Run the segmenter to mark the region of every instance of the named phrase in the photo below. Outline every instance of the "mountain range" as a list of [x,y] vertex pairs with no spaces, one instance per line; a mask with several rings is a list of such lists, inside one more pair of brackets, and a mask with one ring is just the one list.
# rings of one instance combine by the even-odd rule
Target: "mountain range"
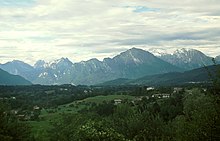
[[[213,64],[212,59],[212,57],[207,56],[203,53],[200,51],[193,49],[189,49],[181,48],[183,49],[178,49],[176,50],[172,53],[167,53],[166,50],[158,49],[154,49],[150,50],[151,52],[152,53],[159,58],[174,65],[184,69],[187,70],[189,70],[202,67],[204,66],[208,66]],[[220,58],[217,57],[218,61]]]
[[0,85],[31,85],[31,82],[27,80],[26,80],[20,76],[16,75],[9,74],[9,73],[1,69],[0,70],[0,79],[1,77],[0,81]]
[[[15,75],[19,75],[30,81],[34,84],[52,85],[59,84],[72,84],[76,85],[80,84],[87,85],[93,85],[120,78],[125,79],[134,79],[141,78],[145,76],[156,75],[165,73],[176,72],[181,72],[206,66],[213,64],[211,57],[207,56],[201,52],[197,50],[191,49],[179,49],[170,54],[162,52],[156,49],[147,51],[137,48],[133,48],[119,54],[112,58],[105,58],[102,62],[94,58],[87,61],[82,61],[78,63],[73,63],[67,58],[63,58],[49,62],[45,62],[44,60],[39,60],[32,66],[21,61],[17,60],[3,64],[0,64],[0,68],[10,73]],[[220,56],[216,58],[216,62],[220,61]]]

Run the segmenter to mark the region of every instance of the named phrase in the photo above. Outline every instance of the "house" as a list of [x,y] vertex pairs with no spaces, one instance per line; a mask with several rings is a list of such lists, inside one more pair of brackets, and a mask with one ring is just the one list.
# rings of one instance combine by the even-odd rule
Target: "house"
[[37,105],[33,107],[33,110],[40,110],[40,106],[39,108]]
[[150,87],[146,88],[147,91],[154,90],[156,88],[152,87]]
[[117,105],[122,103],[122,100],[120,99],[115,99],[114,101],[114,105]]
[[166,94],[165,93],[161,94],[153,94],[152,97],[155,98],[169,98],[170,96],[170,94]]
[[15,115],[18,114],[18,110],[11,110],[11,113]]
[[68,89],[66,88],[60,88],[60,91],[68,91]]
[[205,92],[207,92],[207,89],[205,88],[201,89]]
[[175,89],[174,87],[173,93],[179,93],[184,90],[182,89],[184,88],[180,88],[176,87]]

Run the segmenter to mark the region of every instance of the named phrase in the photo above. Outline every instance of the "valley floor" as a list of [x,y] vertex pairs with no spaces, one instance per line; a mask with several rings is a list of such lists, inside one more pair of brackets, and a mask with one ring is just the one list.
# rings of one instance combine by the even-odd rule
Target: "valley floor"
[[[0,124],[4,129],[8,129],[11,132],[0,132],[0,136],[6,140],[26,140],[55,141],[59,140],[66,141],[79,140],[83,141],[87,140],[126,141],[161,140],[216,140],[220,139],[219,133],[220,129],[220,121],[219,96],[214,95],[213,88],[205,87],[200,87],[192,85],[184,87],[160,87],[156,88],[143,86],[120,86],[106,87],[68,86],[27,86],[1,87],[0,97],[1,111],[1,121],[7,121]],[[13,122],[6,120],[10,118],[13,119]],[[10,128],[16,126],[18,128]]]

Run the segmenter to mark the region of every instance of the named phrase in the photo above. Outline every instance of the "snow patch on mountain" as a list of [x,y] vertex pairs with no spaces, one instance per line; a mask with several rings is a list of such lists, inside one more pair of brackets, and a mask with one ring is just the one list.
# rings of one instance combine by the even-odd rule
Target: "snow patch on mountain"
[[[167,51],[166,50],[161,53],[160,54],[160,55],[156,57],[158,57],[163,60],[181,68],[183,68],[187,70],[193,69],[201,67],[205,65],[211,65],[212,61],[211,62],[211,57],[206,56],[205,54],[198,50],[186,48],[180,48],[182,49],[177,49],[174,51],[173,52]],[[162,53],[165,52],[167,53]]]
[[49,74],[46,72],[42,72],[44,73],[40,73],[38,77],[45,77]]
[[129,53],[132,59],[136,65],[140,63],[141,63],[141,61],[133,55],[131,50],[129,50]]
[[62,59],[52,60],[54,61],[45,62],[44,60],[40,60],[35,63],[34,68],[49,68],[56,69],[58,67],[70,67],[74,64],[67,58],[60,58]]
[[166,55],[170,55],[168,54],[173,55],[174,51],[175,53],[176,48],[171,48],[167,49],[161,48],[151,48],[147,50],[155,56],[160,57]]

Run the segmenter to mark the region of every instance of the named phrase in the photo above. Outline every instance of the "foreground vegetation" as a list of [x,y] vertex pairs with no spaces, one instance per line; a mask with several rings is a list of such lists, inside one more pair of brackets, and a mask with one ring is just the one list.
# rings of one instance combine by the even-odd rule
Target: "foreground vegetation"
[[213,85],[209,87],[189,86],[182,88],[177,91],[170,87],[151,89],[144,86],[97,87],[77,86],[66,85],[60,86],[34,86],[24,87],[18,86],[10,87],[2,86],[0,90],[0,136],[1,140],[12,141],[22,140],[51,141],[80,141],[84,141],[88,140],[95,141],[126,141],[171,140],[175,141],[178,140],[182,141],[189,140],[210,140],[214,141],[220,140],[220,99],[219,80],[213,79]]

